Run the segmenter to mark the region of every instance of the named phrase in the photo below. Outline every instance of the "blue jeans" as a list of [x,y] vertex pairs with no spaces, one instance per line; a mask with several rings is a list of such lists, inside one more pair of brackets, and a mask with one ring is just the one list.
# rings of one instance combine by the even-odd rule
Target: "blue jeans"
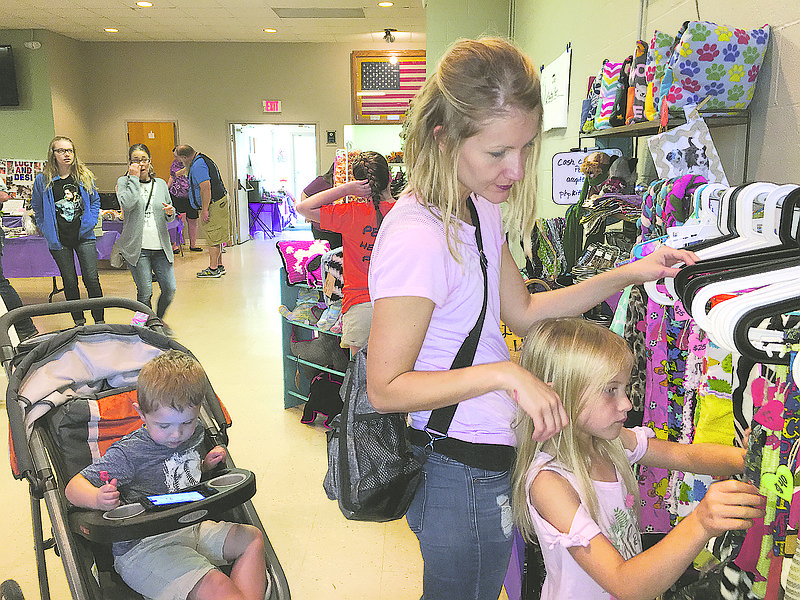
[[[78,286],[78,278],[74,260],[76,254],[80,266],[82,279],[89,298],[98,298],[103,296],[98,273],[96,242],[92,239],[82,241],[74,248],[63,247],[59,250],[49,250],[60,271],[64,288],[64,293],[67,300],[75,300],[80,299],[80,292]],[[73,319],[78,326],[86,323],[83,311],[72,312]],[[105,317],[102,309],[92,310],[92,316],[95,322],[103,322]]]
[[176,282],[173,265],[167,258],[163,250],[142,249],[137,264],[133,266],[126,262],[134,280],[137,290],[137,300],[150,307],[153,293],[153,280],[158,283],[160,290],[156,313],[159,318],[163,318],[166,310],[173,300],[176,290]]
[[473,468],[434,452],[425,463],[423,470],[423,481],[406,515],[407,522],[418,538],[424,563],[422,600],[497,600],[508,569],[513,540],[512,527],[510,473],[489,471]]

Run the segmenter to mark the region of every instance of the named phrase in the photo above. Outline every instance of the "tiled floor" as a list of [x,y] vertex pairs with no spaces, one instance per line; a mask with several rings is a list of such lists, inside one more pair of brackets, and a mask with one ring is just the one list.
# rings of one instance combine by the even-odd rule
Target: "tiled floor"
[[[206,252],[175,257],[178,292],[165,318],[181,342],[195,354],[206,369],[215,388],[232,415],[230,452],[238,465],[256,472],[258,491],[253,501],[287,576],[293,599],[409,600],[421,597],[421,559],[417,542],[404,520],[383,524],[349,522],[342,517],[335,502],[328,500],[321,485],[327,466],[325,428],[300,424],[301,408],[283,410],[278,273],[281,264],[273,240],[254,240],[227,250],[223,259],[228,273],[220,279],[197,279],[195,273],[208,265]],[[28,485],[12,478],[9,468],[0,466],[0,491],[5,509],[0,519],[3,543],[0,547],[0,580],[16,578],[28,599],[39,598],[31,533]],[[101,269],[101,281],[105,294],[135,298],[135,288],[128,270]],[[26,303],[47,302],[50,279],[14,279],[12,283]],[[48,550],[48,571],[54,600],[70,598],[60,560]],[[61,315],[36,319],[40,331],[70,326],[70,316]],[[311,237],[307,228],[284,231],[284,240]],[[121,311],[110,312],[106,318],[109,322],[125,322],[131,317]],[[0,418],[0,437],[7,438],[7,418]],[[6,377],[0,375],[3,389]]]

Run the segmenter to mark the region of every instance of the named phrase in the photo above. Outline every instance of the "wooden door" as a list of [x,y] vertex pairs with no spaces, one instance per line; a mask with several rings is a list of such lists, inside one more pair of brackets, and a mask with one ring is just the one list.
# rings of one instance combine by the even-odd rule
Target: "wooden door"
[[170,167],[174,159],[173,150],[176,145],[176,122],[128,122],[128,140],[129,146],[136,143],[144,143],[151,152],[153,166],[157,177],[168,180],[170,173]]

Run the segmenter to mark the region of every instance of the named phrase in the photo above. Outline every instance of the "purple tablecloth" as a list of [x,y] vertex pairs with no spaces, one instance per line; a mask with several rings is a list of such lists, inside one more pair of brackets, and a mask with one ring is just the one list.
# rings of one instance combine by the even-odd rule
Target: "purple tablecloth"
[[[182,234],[183,226],[183,220],[177,218],[167,224],[170,239],[173,244],[180,244],[183,240]],[[124,223],[124,221],[114,220],[115,221],[106,220],[102,221],[102,231],[116,232],[121,234]]]
[[[3,272],[6,278],[44,277],[60,276],[59,270],[48,249],[46,240],[40,236],[26,236],[14,238],[6,238],[3,249]],[[119,236],[118,232],[110,231],[96,239],[98,259],[108,260],[114,243]],[[80,275],[80,268],[76,259],[76,269]]]

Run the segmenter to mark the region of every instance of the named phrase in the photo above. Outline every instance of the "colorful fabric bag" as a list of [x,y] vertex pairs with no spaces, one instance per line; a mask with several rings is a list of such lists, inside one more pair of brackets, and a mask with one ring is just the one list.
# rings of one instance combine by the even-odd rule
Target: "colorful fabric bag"
[[600,94],[594,121],[594,127],[596,130],[607,129],[611,127],[610,119],[620,82],[620,75],[623,63],[614,63],[608,60],[603,67]]
[[733,29],[703,21],[691,21],[684,24],[668,64],[674,78],[664,95],[671,107],[698,104],[707,96],[712,96],[706,105],[706,109],[746,109],[753,97],[757,78],[769,40],[769,25],[753,30]]
[[647,88],[645,102],[645,115],[648,120],[655,120],[658,113],[660,96],[658,94],[662,79],[668,65],[675,39],[672,35],[656,30],[649,46],[646,68],[646,74]]
[[648,49],[647,44],[642,40],[636,41],[636,46],[632,68],[630,76],[630,87],[633,91],[633,95],[632,102],[629,103],[626,124],[630,124],[636,122],[643,122],[647,120],[645,116],[645,98],[647,90],[647,81],[646,76]]

